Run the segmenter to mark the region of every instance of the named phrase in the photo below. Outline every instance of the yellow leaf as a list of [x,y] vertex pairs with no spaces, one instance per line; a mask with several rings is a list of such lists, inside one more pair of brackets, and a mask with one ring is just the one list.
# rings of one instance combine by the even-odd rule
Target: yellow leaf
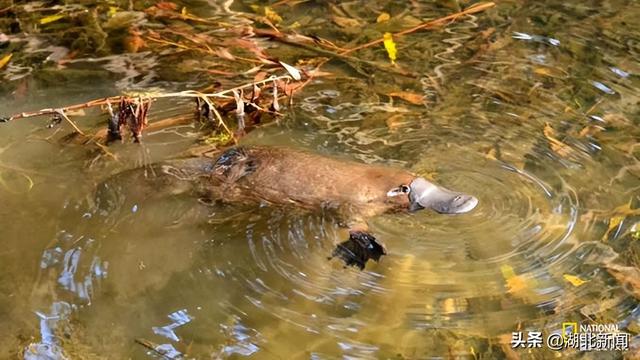
[[0,59],[0,69],[1,69],[8,64],[11,59],[13,55],[12,53],[5,56]]
[[377,17],[376,22],[379,23],[384,22],[389,20],[390,18],[390,14],[386,13],[387,12],[383,12]]
[[497,150],[494,148],[490,148],[485,155],[485,158],[491,160],[497,160],[496,156],[497,154]]
[[608,229],[607,230],[603,237],[603,241],[604,240],[608,237],[611,232],[618,228],[618,227],[622,222],[625,218],[625,216],[615,216],[611,218],[610,217]]
[[516,293],[521,292],[527,288],[527,283],[526,279],[522,276],[516,275],[512,267],[508,265],[502,265],[500,269],[505,280],[507,286],[508,292],[512,293]]
[[386,32],[383,37],[384,41],[384,46],[392,63],[395,64],[395,61],[397,57],[396,43],[393,40],[392,34],[388,32]]
[[118,7],[112,6],[110,6],[109,9],[108,13],[107,13],[109,17],[113,17],[117,12],[118,11]]
[[187,8],[185,7],[183,7],[181,11],[181,14],[186,16],[188,13]]
[[54,22],[64,18],[64,15],[60,14],[57,14],[48,16],[45,17],[40,19],[40,24],[46,24]]
[[264,9],[265,15],[269,20],[277,24],[278,23],[282,22],[282,17],[278,15],[275,11],[270,8],[271,7],[266,6]]
[[573,285],[573,286],[578,287],[582,285],[588,281],[583,280],[577,276],[572,275],[568,274],[564,274],[563,277],[566,280]]
[[627,217],[632,216],[640,215],[640,209],[631,209],[632,201],[631,199],[628,203],[617,207],[613,211],[613,213],[609,221],[608,229],[603,236],[602,240],[606,241],[607,239],[613,231],[617,230],[620,225]]
[[535,68],[534,69],[534,73],[545,76],[550,76],[551,73],[549,69],[547,68],[541,67],[537,67]]

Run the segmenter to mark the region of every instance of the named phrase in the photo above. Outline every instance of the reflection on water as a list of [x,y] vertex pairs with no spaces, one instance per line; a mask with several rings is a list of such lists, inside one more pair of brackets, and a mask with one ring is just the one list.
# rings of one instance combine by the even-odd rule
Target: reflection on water
[[[567,3],[550,1],[527,4],[507,3],[439,30],[399,38],[399,64],[423,75],[416,80],[377,73],[368,78],[339,62],[325,67],[337,77],[319,77],[298,94],[292,110],[278,125],[255,130],[246,143],[287,144],[323,153],[404,167],[451,188],[476,195],[481,203],[470,215],[447,216],[426,212],[392,215],[371,219],[371,228],[388,247],[389,255],[359,271],[326,259],[335,244],[348,236],[333,213],[306,213],[298,209],[205,204],[189,196],[170,195],[146,198],[135,185],[114,177],[107,191],[94,196],[95,186],[116,172],[177,154],[195,141],[198,130],[190,126],[148,134],[143,145],[116,145],[113,149],[124,161],[86,170],[91,158],[82,147],[63,146],[46,139],[41,120],[29,119],[3,126],[0,141],[0,235],[5,243],[0,253],[0,327],[7,331],[0,341],[0,358],[25,349],[25,358],[317,358],[513,358],[509,343],[512,330],[559,332],[564,321],[612,323],[635,335],[640,328],[638,302],[603,267],[613,261],[639,266],[640,169],[638,140],[639,4],[633,1]],[[92,91],[96,98],[113,88],[170,86],[156,69],[162,61],[147,54],[74,61],[70,66],[96,66],[114,76]],[[319,1],[277,9],[285,19],[298,19],[304,31],[335,40],[337,26],[323,15],[327,8]],[[449,8],[381,1],[362,7],[351,1],[342,5],[346,12],[374,21],[382,10],[400,14],[399,8],[413,9],[411,18],[434,18],[451,12]],[[56,87],[40,89],[25,103],[13,104],[11,93],[0,106],[0,113],[77,101],[77,93],[64,97]],[[236,2],[199,3],[200,10],[233,19],[243,7]],[[398,90],[423,93],[424,105],[413,105],[385,95]],[[523,358],[547,358],[555,355],[549,349],[518,353]],[[13,81],[30,75],[23,68],[11,67]],[[363,51],[360,56],[385,60],[379,49]],[[565,356],[582,356],[567,349]],[[55,55],[58,50],[38,45]]]

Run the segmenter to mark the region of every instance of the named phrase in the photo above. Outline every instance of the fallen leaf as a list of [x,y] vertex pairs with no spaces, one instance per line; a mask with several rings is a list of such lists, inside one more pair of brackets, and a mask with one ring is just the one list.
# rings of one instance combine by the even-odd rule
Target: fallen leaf
[[54,22],[64,18],[64,15],[60,14],[56,14],[54,15],[47,16],[43,18],[42,18],[39,20],[40,24],[46,24]]
[[629,266],[624,266],[613,264],[606,264],[604,266],[611,276],[615,278],[618,282],[627,287],[628,289],[635,298],[640,299],[640,270],[637,268]]
[[1,69],[8,64],[11,59],[13,55],[11,52],[10,54],[6,55],[0,59],[0,69]]
[[235,56],[229,52],[226,48],[216,48],[214,51],[215,54],[221,58],[228,60],[235,60]]
[[270,7],[266,6],[264,9],[265,16],[271,21],[276,24],[281,22],[283,21],[282,17],[278,14],[272,9]]
[[393,65],[394,64],[397,57],[397,51],[395,42],[393,41],[393,37],[391,33],[387,32],[383,35],[383,40],[384,46]]
[[386,125],[388,129],[392,132],[397,130],[401,125],[402,124],[402,120],[404,120],[404,114],[394,114],[385,120]]
[[485,157],[486,159],[493,160],[497,160],[497,151],[496,149],[492,147],[486,152]]
[[107,12],[108,17],[113,17],[118,11],[119,10],[118,7],[114,6],[110,6],[109,9],[108,14]]
[[603,236],[602,240],[606,241],[611,232],[612,232],[617,229],[622,222],[625,218],[627,216],[621,215],[617,216],[614,216],[610,218],[608,228],[607,230]]
[[582,137],[593,136],[605,130],[602,126],[596,125],[589,125],[585,127],[579,132],[579,137]]
[[522,291],[527,288],[527,283],[525,279],[520,275],[516,275],[512,267],[508,265],[501,265],[500,269],[505,280],[506,281],[507,291],[511,293],[517,293]]
[[572,153],[572,148],[568,145],[556,138],[555,130],[553,128],[550,123],[546,122],[544,126],[543,133],[549,142],[550,147],[553,152],[562,157],[566,157]]
[[577,276],[568,274],[564,274],[563,277],[564,279],[573,285],[573,286],[578,287],[589,281],[586,281]]
[[284,67],[294,80],[298,81],[301,80],[301,75],[299,70],[292,66],[281,61],[278,62]]
[[625,218],[629,216],[633,216],[640,215],[640,209],[632,209],[631,207],[633,199],[629,201],[629,202],[623,205],[616,207],[612,212],[613,215],[610,217],[609,222],[608,228],[604,235],[602,239],[605,240],[607,239],[612,231],[616,230]]
[[258,82],[263,80],[267,78],[268,73],[263,71],[258,71],[254,77],[254,82]]
[[158,8],[164,10],[173,11],[177,10],[178,6],[178,5],[172,2],[164,1],[162,1],[154,5]]
[[336,15],[332,15],[332,21],[342,28],[355,28],[360,27],[362,26],[361,22],[355,19],[353,19],[341,16]]
[[569,76],[567,75],[569,74],[562,70],[557,68],[543,67],[535,67],[533,71],[537,74],[540,75],[555,78],[563,78]]
[[376,22],[379,23],[384,22],[389,20],[390,18],[390,14],[386,12],[383,12],[377,17]]
[[145,42],[138,34],[135,33],[125,37],[123,40],[126,51],[130,53],[136,53],[147,44]]
[[405,91],[395,91],[397,92],[392,92],[388,94],[389,96],[396,97],[416,105],[420,105],[424,104],[424,95],[416,93]]
[[550,76],[550,71],[548,68],[542,67],[537,67],[534,69],[534,73],[545,76]]

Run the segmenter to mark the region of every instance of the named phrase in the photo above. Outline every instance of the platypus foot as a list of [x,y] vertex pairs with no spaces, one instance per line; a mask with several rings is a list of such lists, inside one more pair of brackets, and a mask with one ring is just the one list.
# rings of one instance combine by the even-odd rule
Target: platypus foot
[[371,259],[378,261],[382,255],[386,255],[386,250],[383,245],[382,245],[376,241],[375,237],[368,233],[359,231],[352,231],[348,240],[337,245],[329,259],[334,257],[338,257],[344,261],[347,266],[355,266],[362,270],[363,270],[368,260]]

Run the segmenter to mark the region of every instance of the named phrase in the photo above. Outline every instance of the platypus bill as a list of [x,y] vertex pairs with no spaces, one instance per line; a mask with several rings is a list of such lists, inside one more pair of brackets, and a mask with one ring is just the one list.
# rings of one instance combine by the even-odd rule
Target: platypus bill
[[377,261],[387,253],[385,249],[368,230],[366,220],[374,216],[389,212],[406,211],[412,212],[428,208],[443,214],[459,214],[468,212],[475,208],[479,201],[474,196],[448,190],[402,169],[342,160],[287,148],[275,147],[252,146],[230,148],[216,158],[203,157],[169,161],[155,165],[157,178],[163,186],[170,186],[172,193],[194,189],[199,195],[228,202],[264,202],[277,205],[290,205],[311,209],[333,209],[346,220],[350,230],[350,239],[336,246],[331,256],[341,258],[348,265],[353,265],[363,269],[369,258]]

